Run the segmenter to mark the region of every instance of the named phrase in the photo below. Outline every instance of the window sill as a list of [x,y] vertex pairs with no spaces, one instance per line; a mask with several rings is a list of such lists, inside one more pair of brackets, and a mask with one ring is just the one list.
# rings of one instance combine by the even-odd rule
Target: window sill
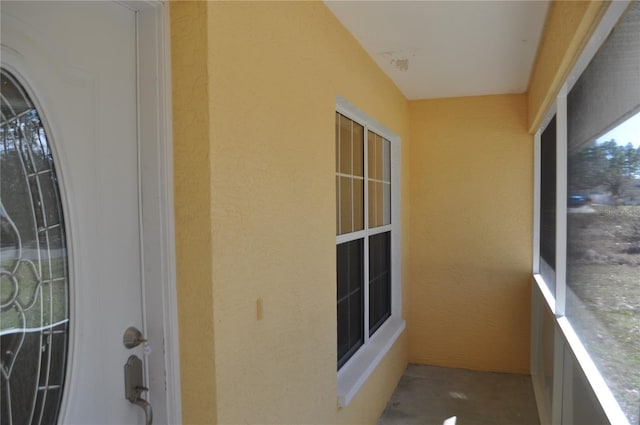
[[405,321],[398,318],[390,317],[386,323],[382,325],[366,345],[359,350],[338,372],[338,405],[341,407],[347,407],[352,400],[397,340],[406,327]]
[[537,286],[539,291],[543,297],[546,302],[548,307],[555,316],[555,297],[549,288],[541,274],[534,274],[533,279]]

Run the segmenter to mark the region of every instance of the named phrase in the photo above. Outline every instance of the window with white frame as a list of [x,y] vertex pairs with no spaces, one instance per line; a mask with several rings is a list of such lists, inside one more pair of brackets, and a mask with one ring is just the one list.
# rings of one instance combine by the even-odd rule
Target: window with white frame
[[363,125],[337,112],[336,117],[336,185],[337,261],[337,365],[340,369],[391,315],[391,142]]
[[571,346],[574,333],[580,343],[572,347],[577,360],[584,371],[596,395],[612,394],[618,406],[604,408],[609,418],[612,411],[620,409],[629,423],[640,424],[640,2],[633,1],[607,35],[599,37],[605,41],[598,47],[592,39],[590,56],[581,60],[557,98],[553,119],[538,134],[538,180],[539,270],[540,276],[554,298],[552,307],[566,342]]
[[336,281],[338,400],[339,406],[346,407],[406,327],[401,314],[402,301],[401,268],[401,210],[400,193],[401,171],[401,139],[381,124],[339,96],[336,103],[335,125],[336,171]]

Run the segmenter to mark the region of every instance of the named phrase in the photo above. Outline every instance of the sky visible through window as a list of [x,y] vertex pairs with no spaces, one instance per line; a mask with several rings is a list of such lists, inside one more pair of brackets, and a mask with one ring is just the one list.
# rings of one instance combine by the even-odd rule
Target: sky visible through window
[[617,144],[625,146],[630,142],[636,148],[640,147],[640,111],[633,116],[597,139],[596,142],[600,144],[611,140],[615,140]]

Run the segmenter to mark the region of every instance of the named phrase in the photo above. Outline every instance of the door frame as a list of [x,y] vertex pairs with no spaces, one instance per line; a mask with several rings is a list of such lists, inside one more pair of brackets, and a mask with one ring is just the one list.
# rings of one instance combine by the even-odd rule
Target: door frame
[[[164,388],[164,403],[166,423],[182,423],[179,354],[179,344],[175,257],[173,181],[170,36],[169,4],[166,0],[120,1],[137,12],[138,32],[138,73],[139,173],[141,216],[141,228],[144,332],[156,352],[163,351],[165,356],[149,356],[149,360],[164,361],[165,376],[154,376],[148,373],[151,402],[156,406],[158,402],[153,388]],[[158,419],[165,415],[154,412]],[[150,366],[146,363],[147,373]]]

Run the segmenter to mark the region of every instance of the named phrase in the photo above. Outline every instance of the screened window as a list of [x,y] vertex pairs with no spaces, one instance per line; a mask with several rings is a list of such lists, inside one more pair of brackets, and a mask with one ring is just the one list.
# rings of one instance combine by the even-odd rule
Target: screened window
[[391,315],[392,280],[391,275],[391,215],[391,141],[366,127],[366,123],[359,123],[340,113],[336,113],[336,223],[337,245],[337,310],[338,370],[342,367],[374,334]]
[[567,214],[567,281],[566,315],[630,422],[637,423],[640,404],[640,277],[640,3],[635,3],[611,34],[568,94],[567,103],[568,144],[567,183],[568,197]]
[[[607,408],[610,413],[619,408],[630,423],[637,424],[640,418],[640,286],[640,1],[631,4],[590,61],[585,60],[574,84],[566,83],[557,100],[557,115],[540,134],[540,250],[540,275],[555,296],[554,312],[565,324],[566,320],[588,354],[578,360],[584,365],[592,362],[595,368],[579,367],[580,377],[587,370],[598,370],[587,378],[602,398],[607,386],[619,406]],[[570,415],[574,422],[580,417],[577,411]],[[558,193],[563,197],[566,189],[566,199],[561,202]],[[567,412],[573,412],[572,407],[567,404]]]

